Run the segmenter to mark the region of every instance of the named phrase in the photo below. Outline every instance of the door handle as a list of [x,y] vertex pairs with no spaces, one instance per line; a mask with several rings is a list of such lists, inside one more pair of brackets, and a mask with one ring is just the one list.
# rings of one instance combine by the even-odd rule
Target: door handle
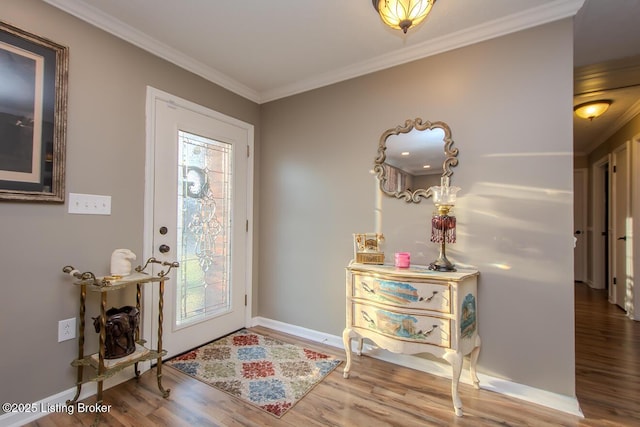
[[580,235],[582,233],[581,230],[577,230],[575,233],[576,235]]
[[616,240],[622,240],[626,241],[627,240],[627,236],[623,236],[621,237],[620,237]]
[[160,253],[166,253],[170,251],[170,247],[168,246],[169,245],[163,244],[159,246],[159,249]]

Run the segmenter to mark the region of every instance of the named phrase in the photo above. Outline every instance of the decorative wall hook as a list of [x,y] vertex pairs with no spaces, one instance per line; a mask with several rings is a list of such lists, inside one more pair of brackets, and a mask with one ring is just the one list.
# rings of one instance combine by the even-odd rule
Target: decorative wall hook
[[150,257],[143,266],[139,266],[134,269],[138,272],[144,273],[144,271],[150,263],[159,264],[163,266],[167,266],[169,267],[166,271],[162,270],[158,273],[158,277],[165,277],[169,273],[172,268],[178,268],[180,264],[176,261],[172,262],[162,261],[157,260],[155,257]]
[[62,271],[67,274],[80,280],[92,280],[95,285],[100,285],[100,281],[98,281],[95,275],[91,272],[86,272],[82,273],[73,266],[68,265],[63,267]]

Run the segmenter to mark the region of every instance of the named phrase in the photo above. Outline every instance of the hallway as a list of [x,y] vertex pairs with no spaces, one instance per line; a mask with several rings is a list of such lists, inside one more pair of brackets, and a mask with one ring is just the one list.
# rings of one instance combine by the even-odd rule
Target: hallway
[[576,393],[582,410],[587,420],[592,421],[599,420],[604,425],[640,425],[640,342],[640,323],[628,319],[620,308],[613,304],[608,303],[606,290],[596,290],[583,283],[575,283]]

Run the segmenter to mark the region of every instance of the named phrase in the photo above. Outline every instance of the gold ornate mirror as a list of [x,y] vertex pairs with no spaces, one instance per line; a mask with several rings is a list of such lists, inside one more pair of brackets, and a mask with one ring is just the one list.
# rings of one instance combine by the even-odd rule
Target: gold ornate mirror
[[448,178],[453,174],[451,167],[456,166],[458,162],[458,149],[453,147],[453,143],[449,126],[443,122],[430,122],[417,118],[413,120],[407,120],[404,124],[388,130],[383,133],[380,138],[374,169],[379,181],[381,191],[388,195],[410,202],[419,203],[421,199],[431,197],[430,187],[440,185],[442,178]]

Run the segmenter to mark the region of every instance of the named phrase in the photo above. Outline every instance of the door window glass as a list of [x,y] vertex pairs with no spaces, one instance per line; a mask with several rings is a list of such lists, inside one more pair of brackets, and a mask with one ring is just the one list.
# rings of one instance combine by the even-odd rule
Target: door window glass
[[225,313],[230,310],[230,252],[232,153],[232,145],[182,131],[179,131],[178,180],[178,227],[177,232],[179,269],[176,290],[176,326],[183,326]]

